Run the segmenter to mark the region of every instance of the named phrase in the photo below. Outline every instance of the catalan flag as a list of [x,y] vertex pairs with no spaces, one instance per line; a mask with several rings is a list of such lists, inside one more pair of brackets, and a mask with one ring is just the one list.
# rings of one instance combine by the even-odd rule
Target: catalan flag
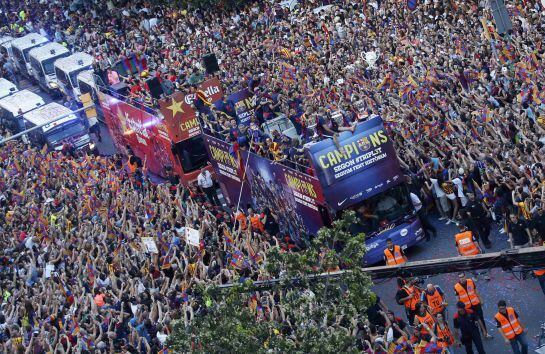
[[287,59],[288,59],[292,58],[292,54],[290,50],[284,47],[280,47],[278,50],[279,53]]

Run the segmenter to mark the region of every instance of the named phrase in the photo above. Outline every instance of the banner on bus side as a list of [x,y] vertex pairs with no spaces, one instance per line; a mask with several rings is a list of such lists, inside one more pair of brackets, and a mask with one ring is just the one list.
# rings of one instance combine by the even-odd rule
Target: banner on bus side
[[354,133],[348,132],[342,132],[339,136],[339,145],[334,144],[333,139],[327,139],[310,146],[309,152],[314,168],[323,188],[326,202],[335,210],[341,210],[386,190],[402,182],[402,174],[393,145],[380,117],[376,117],[358,125]]

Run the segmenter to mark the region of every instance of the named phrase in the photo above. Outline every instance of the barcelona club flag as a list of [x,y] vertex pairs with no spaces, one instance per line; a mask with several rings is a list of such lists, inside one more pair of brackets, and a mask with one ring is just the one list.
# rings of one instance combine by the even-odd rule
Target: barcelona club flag
[[412,11],[416,10],[418,4],[418,0],[407,0],[407,8]]

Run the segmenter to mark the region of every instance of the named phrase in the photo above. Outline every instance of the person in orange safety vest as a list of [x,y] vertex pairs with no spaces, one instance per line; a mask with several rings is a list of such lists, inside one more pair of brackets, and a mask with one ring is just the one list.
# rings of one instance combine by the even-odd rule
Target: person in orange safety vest
[[477,316],[479,320],[479,325],[483,333],[486,338],[493,338],[488,334],[484,318],[484,314],[481,305],[483,302],[480,296],[477,291],[475,283],[473,279],[466,279],[465,273],[461,272],[458,276],[460,281],[455,284],[454,289],[459,301],[464,303],[466,309],[470,309],[474,311]]
[[252,229],[258,232],[263,233],[264,231],[264,225],[262,221],[261,220],[261,215],[254,213],[253,209],[249,208],[248,210],[249,214],[249,219]]
[[400,246],[394,244],[389,237],[387,240],[387,247],[384,251],[384,259],[387,266],[391,266],[403,264],[407,262],[407,258],[404,253]]
[[437,315],[439,313],[445,315],[445,311],[447,304],[444,293],[440,287],[432,284],[427,284],[426,289],[422,293],[421,297],[421,301],[428,305],[433,315]]
[[498,303],[498,311],[494,317],[498,328],[506,344],[510,344],[514,353],[516,354],[520,353],[524,354],[528,353],[528,343],[526,337],[524,328],[520,322],[518,313],[511,307],[507,307],[505,300],[500,300]]
[[459,255],[464,256],[470,256],[477,255],[481,253],[481,249],[475,237],[471,231],[467,230],[466,226],[460,223],[460,233],[455,235],[455,242]]
[[435,318],[429,311],[427,307],[422,301],[417,304],[417,311],[414,318],[414,326],[420,329],[421,334],[427,334],[431,331],[434,326],[436,322]]

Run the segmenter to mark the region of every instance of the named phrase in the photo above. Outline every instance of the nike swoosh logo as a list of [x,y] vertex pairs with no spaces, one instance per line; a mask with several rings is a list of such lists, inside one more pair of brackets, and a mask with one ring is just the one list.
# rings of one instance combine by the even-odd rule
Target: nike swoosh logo
[[343,203],[344,205],[344,202],[349,198],[345,198],[342,202],[338,202],[338,206],[342,206]]

